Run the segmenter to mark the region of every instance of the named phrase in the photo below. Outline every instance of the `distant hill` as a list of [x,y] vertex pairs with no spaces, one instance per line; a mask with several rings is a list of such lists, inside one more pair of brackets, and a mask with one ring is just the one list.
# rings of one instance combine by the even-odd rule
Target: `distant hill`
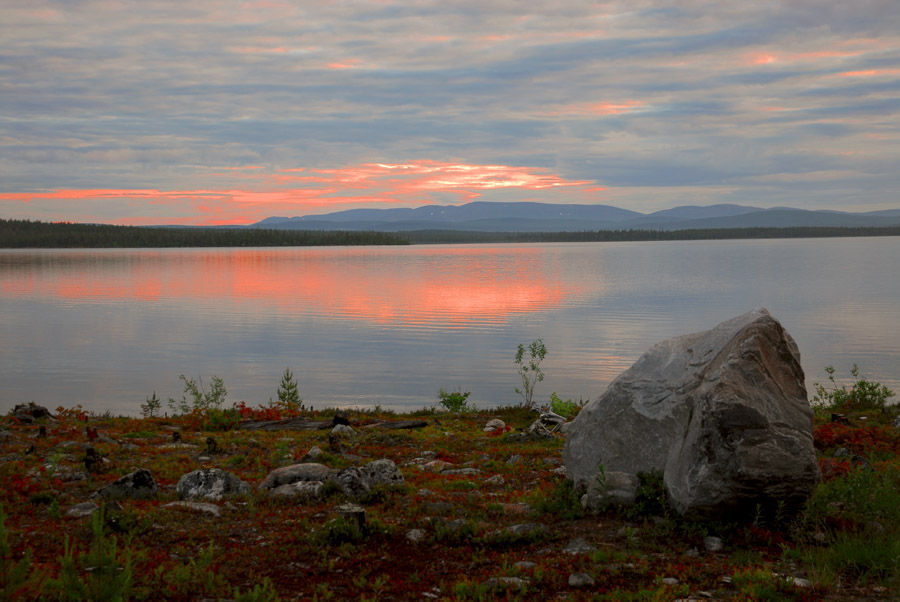
[[830,211],[815,211],[787,208],[765,209],[756,207],[727,204],[704,206],[683,206],[647,214],[605,205],[555,204],[527,202],[474,202],[462,205],[429,205],[411,209],[356,209],[326,214],[295,217],[270,217],[249,227],[300,230],[333,230],[403,232],[423,230],[453,230],[477,232],[550,232],[641,229],[662,230],[778,227],[877,227],[900,226],[900,209],[861,213]]

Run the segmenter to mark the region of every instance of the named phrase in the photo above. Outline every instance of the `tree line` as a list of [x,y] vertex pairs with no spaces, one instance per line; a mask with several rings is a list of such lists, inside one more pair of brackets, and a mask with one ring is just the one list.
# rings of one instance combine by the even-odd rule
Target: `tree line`
[[639,229],[566,232],[487,232],[444,230],[429,230],[405,232],[404,236],[413,244],[466,243],[482,243],[579,242],[660,241],[740,239],[811,238],[847,237],[900,236],[900,226],[882,227],[758,227],[670,230],[645,230]]
[[0,219],[0,248],[135,248],[158,247],[235,247],[389,245],[409,244],[407,239],[393,233],[373,232],[280,230],[252,228],[168,227],[147,227],[67,223],[52,223],[36,221]]

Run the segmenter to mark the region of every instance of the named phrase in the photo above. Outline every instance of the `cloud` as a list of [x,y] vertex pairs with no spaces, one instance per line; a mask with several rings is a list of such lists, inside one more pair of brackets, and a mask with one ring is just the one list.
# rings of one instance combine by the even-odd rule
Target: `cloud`
[[[900,15],[891,0],[771,2],[764,5],[687,0],[676,5],[648,0],[590,3],[569,0],[521,3],[508,1],[301,3],[146,0],[138,5],[92,0],[77,2],[39,0],[0,6],[0,193],[0,214],[50,219],[211,221],[251,218],[250,206],[287,209],[280,181],[290,168],[336,172],[380,164],[504,166],[504,180],[477,180],[436,190],[392,189],[377,177],[368,196],[338,189],[327,195],[295,197],[297,210],[327,211],[329,198],[403,206],[416,201],[535,198],[552,202],[616,202],[637,210],[660,210],[691,195],[715,201],[816,205],[823,194],[813,175],[820,173],[836,192],[864,183],[844,208],[877,209],[897,204],[881,162],[900,162]],[[500,185],[516,181],[513,169],[590,184],[541,188]],[[25,207],[15,194],[130,189],[139,193],[116,197],[37,197]],[[786,178],[783,157],[803,156],[807,177]],[[215,198],[161,194],[154,205],[143,191],[213,191]],[[841,148],[857,152],[851,166],[835,161]],[[221,166],[244,168],[255,177],[241,179]]]

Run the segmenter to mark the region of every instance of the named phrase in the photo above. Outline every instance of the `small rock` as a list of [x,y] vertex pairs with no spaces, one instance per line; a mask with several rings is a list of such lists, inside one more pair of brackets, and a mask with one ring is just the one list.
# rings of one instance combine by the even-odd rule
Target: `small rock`
[[440,460],[433,460],[428,462],[423,465],[423,469],[429,471],[429,472],[440,473],[454,465],[452,463]]
[[317,481],[301,481],[293,483],[282,485],[270,490],[269,497],[277,497],[298,498],[304,500],[315,499],[319,498],[324,487],[323,482]]
[[113,483],[102,488],[95,492],[98,496],[111,499],[126,498],[145,498],[154,496],[159,490],[159,487],[150,471],[146,469],[140,469],[120,478]]
[[662,579],[662,583],[665,585],[674,586],[679,584],[679,580],[676,578],[671,577],[667,577]]
[[321,464],[313,463],[301,463],[275,469],[259,484],[258,490],[272,489],[281,485],[293,483],[300,481],[324,481],[328,479],[332,472],[328,467]]
[[83,502],[72,507],[66,512],[66,516],[73,518],[81,518],[92,515],[97,510],[99,510],[99,506],[92,502]]
[[723,542],[720,538],[712,536],[704,537],[704,546],[707,551],[713,553],[722,551],[724,547]]
[[523,589],[528,583],[529,580],[517,577],[494,577],[496,578],[491,578],[481,583],[481,588],[491,590],[498,589]]
[[563,550],[564,553],[571,555],[588,554],[597,550],[595,547],[582,538],[577,538],[570,541]]
[[469,476],[473,476],[481,474],[481,470],[475,468],[467,467],[468,468],[451,469],[442,471],[441,474],[444,475]]
[[796,577],[792,577],[792,582],[794,586],[801,588],[809,588],[813,586],[810,580],[803,578]]
[[355,430],[348,425],[344,424],[336,424],[332,430],[331,429],[331,434],[338,436],[351,436],[355,434]]
[[406,482],[401,472],[393,461],[389,459],[381,459],[368,463],[359,469],[368,480],[371,485],[402,485]]
[[523,462],[523,457],[517,454],[512,456],[506,461],[507,466],[508,465],[514,465],[519,464]]
[[307,452],[303,458],[302,462],[314,462],[318,460],[324,453],[318,446],[314,446]]
[[359,468],[353,467],[349,467],[336,473],[332,473],[329,480],[337,483],[341,488],[345,494],[353,498],[359,498],[365,495],[371,491],[371,487],[368,480]]
[[177,509],[208,514],[217,518],[221,517],[221,512],[218,506],[210,503],[206,503],[179,501],[175,501],[164,505],[163,508]]
[[485,480],[484,483],[490,485],[503,485],[507,482],[502,475],[497,474]]
[[578,588],[583,587],[587,587],[592,586],[595,582],[593,578],[589,575],[585,573],[574,573],[569,576],[568,581],[569,586]]
[[194,499],[201,498],[209,500],[219,500],[225,497],[247,494],[250,490],[250,485],[240,479],[235,475],[221,469],[211,468],[193,471],[182,476],[175,487],[181,497],[187,499]]
[[499,419],[495,418],[487,422],[483,430],[485,432],[491,432],[497,430],[505,430],[506,426],[505,422]]
[[529,570],[534,568],[538,565],[534,562],[530,561],[518,561],[513,566],[521,570]]
[[420,529],[412,529],[406,532],[406,539],[412,543],[415,544],[422,542],[425,538],[426,534],[424,530]]

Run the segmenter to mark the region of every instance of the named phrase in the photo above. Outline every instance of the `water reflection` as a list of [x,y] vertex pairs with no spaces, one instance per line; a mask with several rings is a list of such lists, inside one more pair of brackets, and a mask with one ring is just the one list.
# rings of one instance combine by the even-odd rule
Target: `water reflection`
[[24,401],[132,413],[155,390],[161,398],[181,397],[178,375],[224,377],[231,401],[264,402],[274,395],[283,369],[291,366],[299,380],[304,400],[316,406],[380,404],[401,409],[435,404],[438,386],[468,389],[477,405],[516,403],[515,346],[541,337],[549,349],[539,396],[595,397],[652,344],[669,337],[703,330],[755,307],[767,307],[797,340],[810,387],[831,363],[844,375],[856,361],[870,377],[900,389],[900,262],[900,238],[864,239],[529,245],[438,246],[295,249],[217,249],[0,251],[0,412]]
[[402,252],[387,248],[342,248],[283,250],[259,249],[237,250],[82,251],[24,252],[0,255],[0,289],[5,296],[46,300],[56,298],[76,302],[116,301],[123,302],[153,302],[163,300],[216,300],[243,305],[247,311],[277,310],[281,312],[338,316],[394,325],[458,328],[505,321],[510,315],[560,307],[566,300],[585,293],[583,284],[565,280],[566,273],[551,261],[548,265],[537,247],[420,247]]

